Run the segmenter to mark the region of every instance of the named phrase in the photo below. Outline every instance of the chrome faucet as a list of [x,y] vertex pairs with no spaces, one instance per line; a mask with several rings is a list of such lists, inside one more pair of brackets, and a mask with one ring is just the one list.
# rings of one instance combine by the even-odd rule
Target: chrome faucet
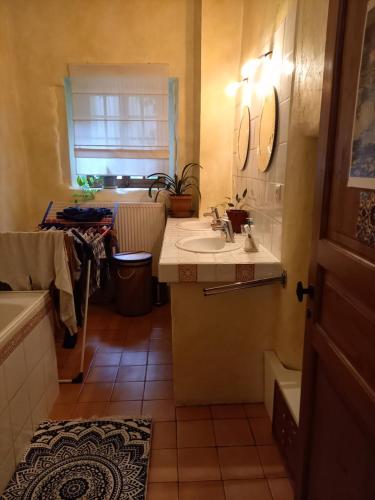
[[203,216],[206,217],[212,217],[213,220],[212,220],[211,224],[212,228],[221,226],[220,225],[220,218],[219,213],[217,207],[210,207],[210,212],[203,213]]
[[231,221],[229,219],[225,218],[220,218],[218,221],[218,225],[211,228],[215,231],[220,230],[225,234],[225,238],[226,242],[231,243],[229,242],[233,243],[235,242],[234,233]]

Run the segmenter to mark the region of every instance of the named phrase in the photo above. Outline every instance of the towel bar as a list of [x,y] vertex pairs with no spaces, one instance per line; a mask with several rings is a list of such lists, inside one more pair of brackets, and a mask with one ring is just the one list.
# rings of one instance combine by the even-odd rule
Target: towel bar
[[225,293],[233,291],[262,286],[268,285],[276,283],[280,283],[285,288],[287,281],[287,274],[285,270],[283,270],[281,275],[272,277],[233,283],[203,289],[204,296],[208,296],[215,295]]

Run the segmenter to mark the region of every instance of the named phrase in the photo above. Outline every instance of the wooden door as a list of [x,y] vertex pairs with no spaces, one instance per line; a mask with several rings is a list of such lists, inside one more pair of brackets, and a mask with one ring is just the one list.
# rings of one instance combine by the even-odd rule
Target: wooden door
[[[313,253],[310,271],[310,283],[314,289],[313,297],[309,298],[308,306],[312,313],[307,321],[305,336],[300,425],[300,454],[296,493],[297,500],[375,500],[375,245],[375,191],[371,187],[348,187],[349,168],[352,163],[352,139],[354,118],[357,107],[357,92],[361,63],[368,4],[367,0],[330,0],[317,173],[317,191]],[[371,116],[369,110],[375,113],[375,79],[373,92],[368,95],[361,94],[361,100],[371,107],[366,111],[367,121]],[[374,72],[375,44],[369,27],[368,35],[374,46],[373,51],[363,51],[370,69]],[[375,165],[375,153],[369,165]]]

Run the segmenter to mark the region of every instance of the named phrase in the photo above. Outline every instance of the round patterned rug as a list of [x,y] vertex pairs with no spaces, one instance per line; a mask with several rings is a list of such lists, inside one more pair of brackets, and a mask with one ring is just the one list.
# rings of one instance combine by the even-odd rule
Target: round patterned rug
[[36,432],[28,449],[3,494],[0,498],[4,500],[95,500],[144,500],[146,492],[148,464],[150,449],[151,419],[112,420],[82,421],[47,421],[42,423]]

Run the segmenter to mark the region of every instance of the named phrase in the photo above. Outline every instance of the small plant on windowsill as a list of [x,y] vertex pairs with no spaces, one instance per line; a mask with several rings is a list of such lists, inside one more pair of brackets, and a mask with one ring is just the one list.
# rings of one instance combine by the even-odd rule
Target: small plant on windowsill
[[86,202],[95,199],[95,194],[102,189],[103,183],[103,177],[99,176],[91,176],[88,175],[84,176],[77,176],[76,180],[78,185],[80,189],[73,193],[73,199],[74,203]]
[[246,224],[249,215],[248,211],[243,208],[249,206],[245,201],[247,193],[247,189],[245,189],[241,196],[237,193],[234,199],[227,197],[225,199],[230,200],[220,205],[226,209],[227,215],[232,224],[233,230],[237,233],[241,233],[241,225]]
[[191,174],[193,168],[196,167],[203,168],[199,163],[189,163],[184,166],[180,177],[177,173],[173,177],[163,173],[155,173],[148,176],[148,179],[156,178],[149,188],[149,197],[152,198],[152,189],[158,189],[155,197],[156,202],[161,191],[168,191],[171,207],[170,209],[172,217],[189,217],[193,215],[192,204],[192,191],[196,191],[200,198],[199,181],[197,177]]

